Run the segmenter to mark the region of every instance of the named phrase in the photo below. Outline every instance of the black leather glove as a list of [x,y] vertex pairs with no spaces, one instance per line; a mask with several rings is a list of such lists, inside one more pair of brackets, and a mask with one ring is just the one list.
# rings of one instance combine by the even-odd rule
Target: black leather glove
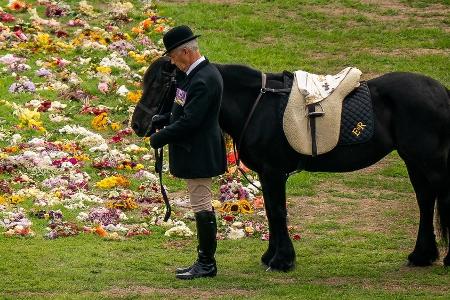
[[153,129],[160,129],[169,124],[170,116],[170,114],[168,113],[166,114],[158,115],[158,114],[153,116],[152,119],[152,125]]

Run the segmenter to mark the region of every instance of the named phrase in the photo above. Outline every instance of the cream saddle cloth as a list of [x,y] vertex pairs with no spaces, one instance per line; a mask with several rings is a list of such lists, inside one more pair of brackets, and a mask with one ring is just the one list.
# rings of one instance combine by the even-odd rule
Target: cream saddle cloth
[[[283,117],[283,129],[286,137],[290,145],[298,152],[305,155],[317,155],[325,153],[333,149],[337,144],[339,140],[342,108],[344,98],[359,85],[361,72],[358,68],[349,67],[334,75],[317,75],[301,71],[295,72],[292,88],[286,108]],[[315,127],[312,131],[311,126]],[[314,146],[316,150],[312,150]]]

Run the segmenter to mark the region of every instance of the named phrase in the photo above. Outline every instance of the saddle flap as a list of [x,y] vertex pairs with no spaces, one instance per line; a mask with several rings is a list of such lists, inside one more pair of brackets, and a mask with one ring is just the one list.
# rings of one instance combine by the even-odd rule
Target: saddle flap
[[[328,96],[316,102],[311,103],[307,103],[305,97],[298,88],[297,73],[294,77],[293,87],[283,116],[283,128],[286,138],[293,149],[302,154],[309,155],[317,155],[325,153],[333,149],[339,141],[342,106],[343,101],[346,95],[359,86],[361,71],[355,68],[347,68],[342,71],[345,75],[340,82]],[[308,105],[316,103],[314,106],[322,108],[312,111],[308,111]],[[311,119],[314,119],[314,124],[310,123]],[[313,146],[314,141],[317,144]],[[312,118],[309,117],[310,112]],[[311,150],[315,148],[315,151]]]

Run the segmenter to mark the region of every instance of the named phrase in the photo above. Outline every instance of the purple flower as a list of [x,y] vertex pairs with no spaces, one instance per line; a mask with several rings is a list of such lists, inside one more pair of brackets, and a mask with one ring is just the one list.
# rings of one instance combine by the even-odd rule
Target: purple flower
[[109,50],[111,50],[119,53],[120,55],[125,56],[127,55],[129,50],[135,50],[135,48],[132,44],[128,42],[123,40],[120,40],[113,43],[112,43],[108,46]]
[[52,74],[49,70],[44,68],[40,68],[40,69],[36,71],[36,75],[40,77],[44,77],[49,76]]
[[17,82],[13,83],[9,88],[9,92],[12,93],[19,93],[32,92],[32,93],[36,91],[36,87],[35,87],[34,83],[27,79]]

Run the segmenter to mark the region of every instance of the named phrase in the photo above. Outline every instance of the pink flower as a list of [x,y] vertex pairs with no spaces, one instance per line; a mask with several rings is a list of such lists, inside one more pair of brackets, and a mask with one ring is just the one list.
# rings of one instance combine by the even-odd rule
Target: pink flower
[[109,91],[109,87],[107,83],[105,82],[100,82],[98,85],[98,87],[99,91],[103,93],[104,94],[105,94]]

